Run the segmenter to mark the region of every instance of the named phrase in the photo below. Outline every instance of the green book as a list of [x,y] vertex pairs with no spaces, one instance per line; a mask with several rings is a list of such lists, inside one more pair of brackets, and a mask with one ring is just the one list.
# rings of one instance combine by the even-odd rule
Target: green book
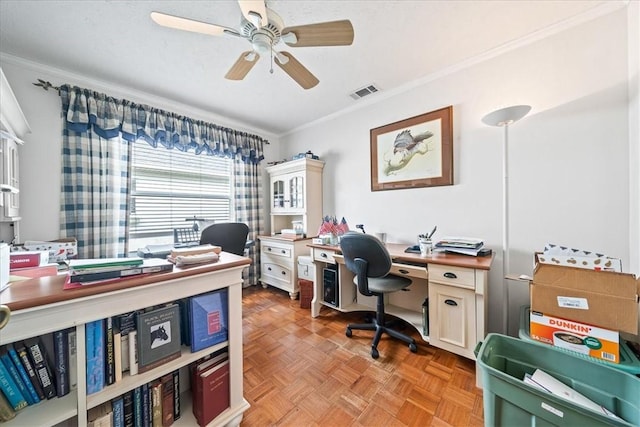
[[69,267],[75,270],[81,270],[100,269],[110,267],[114,267],[139,266],[143,264],[143,258],[133,257],[131,258],[108,258],[86,259],[75,259],[69,260]]

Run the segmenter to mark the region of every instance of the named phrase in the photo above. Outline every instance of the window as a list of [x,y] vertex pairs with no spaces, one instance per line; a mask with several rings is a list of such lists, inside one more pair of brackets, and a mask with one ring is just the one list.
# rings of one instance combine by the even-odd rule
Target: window
[[196,217],[209,221],[230,221],[232,217],[233,185],[232,160],[208,155],[196,155],[191,151],[185,153],[175,149],[169,150],[162,147],[154,148],[141,139],[133,143],[131,176],[132,184],[131,189],[129,245],[130,251],[151,244],[166,244],[173,243],[173,228],[192,227],[194,223],[185,219]]

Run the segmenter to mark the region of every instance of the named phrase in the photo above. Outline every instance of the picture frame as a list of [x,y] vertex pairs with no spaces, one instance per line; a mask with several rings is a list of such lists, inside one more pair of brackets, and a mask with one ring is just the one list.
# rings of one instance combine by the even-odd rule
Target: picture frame
[[375,191],[453,185],[453,134],[452,117],[453,107],[449,106],[376,128],[370,130],[371,177],[371,190]]

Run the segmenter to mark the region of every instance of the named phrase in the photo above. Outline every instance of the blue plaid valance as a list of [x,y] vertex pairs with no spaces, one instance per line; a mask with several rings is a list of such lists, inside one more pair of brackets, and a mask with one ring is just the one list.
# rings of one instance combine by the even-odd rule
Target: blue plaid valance
[[126,100],[118,99],[87,89],[62,85],[59,91],[62,103],[62,113],[65,117],[68,130],[80,133],[85,132],[91,128],[101,137],[109,139],[120,135],[129,142],[142,138],[155,148],[161,145],[169,149],[174,148],[183,151],[193,150],[197,154],[203,154],[235,158],[241,158],[243,162],[257,164],[264,158],[263,147],[267,141],[258,136],[208,123]]

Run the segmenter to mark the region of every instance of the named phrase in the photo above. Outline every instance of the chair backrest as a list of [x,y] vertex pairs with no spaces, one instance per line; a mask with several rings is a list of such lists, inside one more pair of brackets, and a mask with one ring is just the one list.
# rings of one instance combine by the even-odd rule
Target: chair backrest
[[249,227],[243,223],[215,223],[207,227],[202,231],[200,239],[200,244],[210,244],[220,246],[223,251],[239,255],[244,255],[245,248],[249,231]]
[[372,235],[355,232],[348,232],[341,237],[340,242],[341,251],[344,257],[346,267],[357,276],[357,279],[359,292],[365,295],[371,295],[368,289],[368,278],[382,277],[388,274],[391,268],[392,262],[389,252],[379,239]]

